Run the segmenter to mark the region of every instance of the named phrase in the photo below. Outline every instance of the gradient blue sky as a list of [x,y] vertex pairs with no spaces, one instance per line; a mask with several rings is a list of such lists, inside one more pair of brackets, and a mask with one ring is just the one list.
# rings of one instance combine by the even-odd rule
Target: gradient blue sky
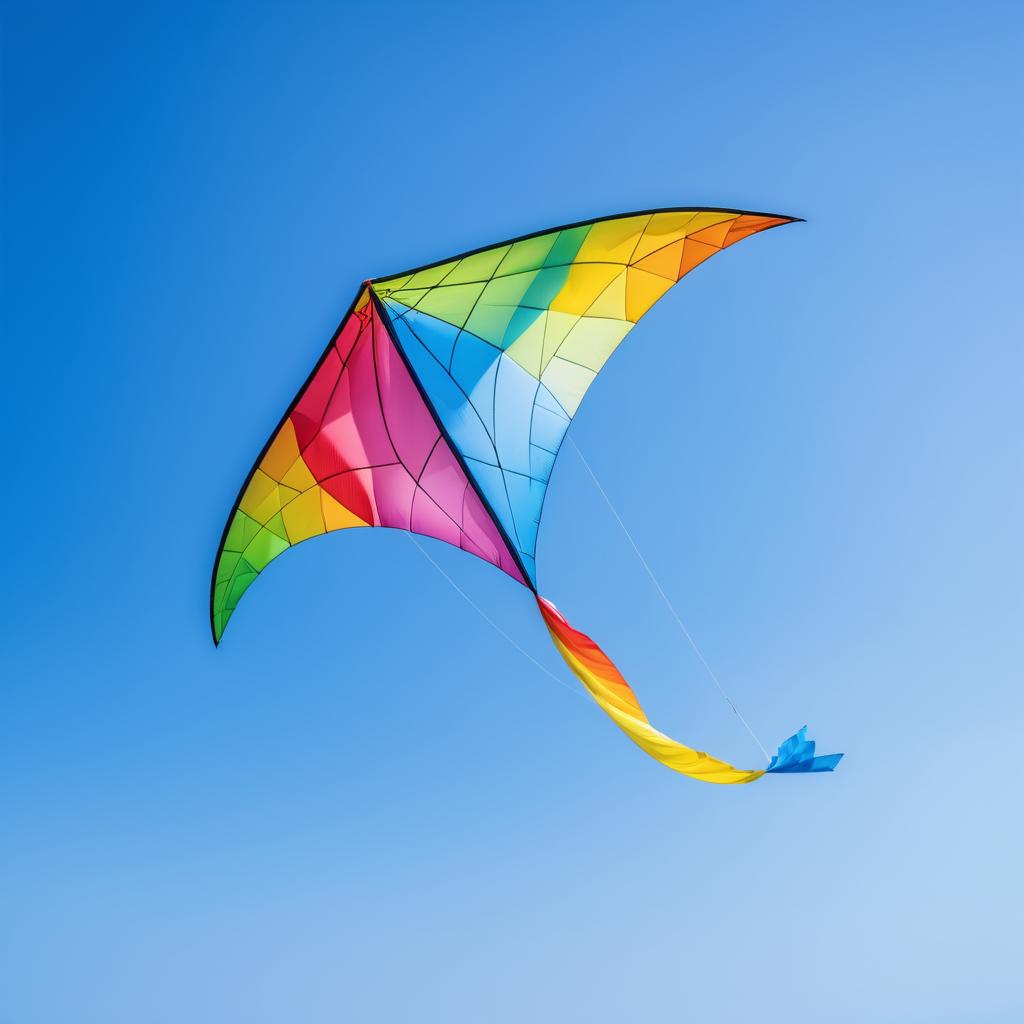
[[[0,596],[4,682],[0,723],[0,1019],[6,1024],[157,1024],[691,1020],[1011,1022],[1024,1016],[1021,784],[1024,417],[1022,413],[1020,7],[1014,4],[632,4],[206,5],[6,5],[3,21],[5,580]],[[209,639],[206,587],[217,540],[240,481],[362,280],[537,228],[618,211],[686,203],[781,211],[809,220],[742,243],[697,271],[650,314],[596,383],[571,429],[711,661],[766,744],[807,722],[824,749],[848,752],[838,774],[722,789],[680,779],[642,755],[590,704],[552,682],[493,633],[401,535],[367,530],[311,542],[278,561],[247,595],[218,652]],[[539,546],[540,588],[615,656],[657,721],[682,738],[753,766],[759,754],[700,672],[571,449],[555,469]],[[434,542],[429,553],[536,658],[568,681],[525,592],[484,564]]]

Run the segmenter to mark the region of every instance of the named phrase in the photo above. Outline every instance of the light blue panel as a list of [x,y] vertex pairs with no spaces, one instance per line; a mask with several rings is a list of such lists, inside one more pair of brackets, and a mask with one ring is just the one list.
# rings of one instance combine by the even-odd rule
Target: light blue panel
[[517,535],[522,551],[534,554],[536,550],[537,533],[540,513],[547,487],[546,481],[540,481],[524,475],[506,471],[504,477]]
[[542,383],[537,391],[531,426],[531,443],[553,454],[557,453],[570,423],[570,419],[555,398]]
[[530,475],[537,479],[548,480],[556,457],[551,452],[532,443],[530,449]]
[[526,475],[532,475],[530,455],[531,423],[534,401],[540,382],[504,353],[499,360],[494,397],[494,432],[493,437],[502,468]]
[[[492,464],[469,458],[465,458],[466,466],[473,476],[475,482],[485,497],[511,541],[522,555],[523,547],[518,534],[509,495],[506,489],[506,479],[502,471]],[[530,554],[534,549],[530,548]]]

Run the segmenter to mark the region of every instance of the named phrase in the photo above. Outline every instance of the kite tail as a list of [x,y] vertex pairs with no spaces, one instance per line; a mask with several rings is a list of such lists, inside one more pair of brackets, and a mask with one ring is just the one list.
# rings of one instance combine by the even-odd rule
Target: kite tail
[[674,740],[651,726],[632,689],[613,663],[591,638],[572,627],[552,603],[537,595],[537,602],[554,644],[570,668],[609,717],[645,752],[670,769],[700,781],[722,784],[750,783],[769,773],[787,773],[832,771],[842,754],[814,757],[814,742],[806,740],[806,726],[783,743],[767,769],[744,770]]

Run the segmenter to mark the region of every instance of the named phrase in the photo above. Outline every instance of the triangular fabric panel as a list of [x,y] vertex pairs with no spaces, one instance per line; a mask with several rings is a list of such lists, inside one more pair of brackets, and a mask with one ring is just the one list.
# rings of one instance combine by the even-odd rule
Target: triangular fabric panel
[[453,544],[497,566],[522,584],[526,582],[514,556],[426,404],[365,288],[253,471],[229,520],[215,570],[211,610],[215,637],[218,641],[242,594],[272,559],[300,541],[331,531],[360,526],[380,526],[408,530]]
[[569,424],[594,378],[632,327],[669,288],[702,261],[749,234],[789,222],[791,218],[710,210],[674,210],[606,219],[527,237],[402,275],[375,281],[371,285],[387,310],[394,335],[425,394],[535,585],[537,532],[552,466]]

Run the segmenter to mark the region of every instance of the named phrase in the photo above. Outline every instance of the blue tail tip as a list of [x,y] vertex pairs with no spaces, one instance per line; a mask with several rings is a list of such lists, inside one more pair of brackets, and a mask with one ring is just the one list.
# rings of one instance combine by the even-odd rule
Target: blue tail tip
[[776,755],[772,757],[767,773],[804,773],[833,771],[844,755],[841,753],[815,756],[815,741],[806,739],[807,725],[783,742],[778,748]]

